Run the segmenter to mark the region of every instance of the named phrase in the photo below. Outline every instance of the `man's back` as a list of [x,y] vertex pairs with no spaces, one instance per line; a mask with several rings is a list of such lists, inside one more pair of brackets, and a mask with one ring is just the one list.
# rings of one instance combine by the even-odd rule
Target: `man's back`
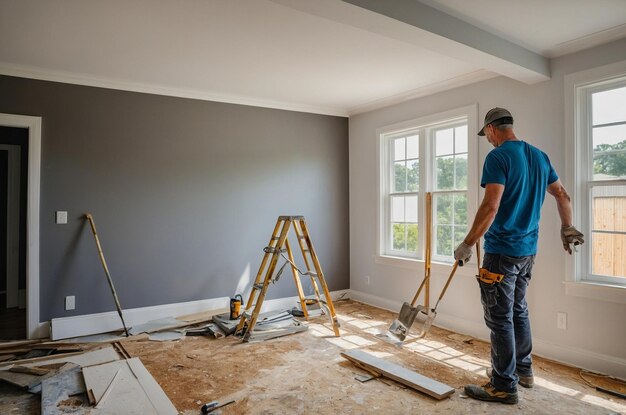
[[551,165],[548,156],[537,148],[523,141],[510,140],[503,143],[489,153],[485,161],[481,183],[483,187],[491,183],[496,183],[504,185],[504,190],[498,211],[492,224],[485,236],[485,252],[510,256],[526,256],[536,254],[536,250],[541,206],[544,200],[547,186],[559,179]]

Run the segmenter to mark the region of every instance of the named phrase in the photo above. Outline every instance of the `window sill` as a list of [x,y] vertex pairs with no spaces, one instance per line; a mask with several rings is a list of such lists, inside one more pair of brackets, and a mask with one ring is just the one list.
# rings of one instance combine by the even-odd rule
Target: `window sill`
[[622,304],[626,304],[626,287],[622,286],[587,282],[564,282],[566,294],[571,296],[594,299],[601,301],[618,303]]
[[[424,268],[424,261],[420,259],[416,259],[382,255],[375,255],[375,263],[377,264],[423,272]],[[477,271],[475,259],[474,259],[462,267],[458,267],[456,273],[457,275],[470,276],[475,276]],[[452,268],[452,264],[443,262],[431,262],[431,272],[435,272],[439,274],[449,274]]]

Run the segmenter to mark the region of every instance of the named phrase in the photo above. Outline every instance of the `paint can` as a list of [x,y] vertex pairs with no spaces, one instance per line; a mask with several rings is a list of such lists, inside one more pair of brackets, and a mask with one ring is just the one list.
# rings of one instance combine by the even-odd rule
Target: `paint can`
[[241,314],[241,308],[243,304],[243,300],[241,295],[239,294],[236,295],[230,299],[230,320],[234,320],[239,318]]

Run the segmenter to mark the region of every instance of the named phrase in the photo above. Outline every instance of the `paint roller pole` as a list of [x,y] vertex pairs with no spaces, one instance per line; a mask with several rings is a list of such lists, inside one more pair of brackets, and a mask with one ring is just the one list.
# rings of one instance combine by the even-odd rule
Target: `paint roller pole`
[[124,321],[121,308],[118,297],[111,278],[105,259],[103,253],[101,245],[97,233],[95,223],[93,217],[90,213],[86,213],[85,216],[89,222],[94,236],[98,251],[100,259],[104,269],[107,279],[109,285],[116,305],[117,310],[122,322],[126,336],[128,337],[129,333]]

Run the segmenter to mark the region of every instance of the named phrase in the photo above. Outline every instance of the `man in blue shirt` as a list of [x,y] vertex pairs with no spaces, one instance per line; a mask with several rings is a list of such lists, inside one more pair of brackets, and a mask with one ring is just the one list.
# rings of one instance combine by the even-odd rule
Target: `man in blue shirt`
[[546,191],[556,199],[559,215],[562,223],[561,234],[564,249],[571,254],[573,246],[584,243],[583,234],[572,226],[572,210],[569,196],[561,183],[546,154],[537,148],[516,138],[513,128],[513,117],[507,109],[495,107],[486,114],[484,125],[477,135],[484,136],[495,147],[487,156],[484,163],[481,186],[485,188],[485,194],[470,230],[462,243],[455,249],[454,258],[462,265],[470,259],[473,245],[484,235],[484,258],[479,281],[485,321],[491,332],[491,370],[488,370],[489,382],[483,386],[467,385],[464,392],[473,399],[513,404],[518,403],[517,384],[529,388],[533,386],[533,380],[531,354],[532,344],[527,304],[525,298],[537,247],[540,212]]

